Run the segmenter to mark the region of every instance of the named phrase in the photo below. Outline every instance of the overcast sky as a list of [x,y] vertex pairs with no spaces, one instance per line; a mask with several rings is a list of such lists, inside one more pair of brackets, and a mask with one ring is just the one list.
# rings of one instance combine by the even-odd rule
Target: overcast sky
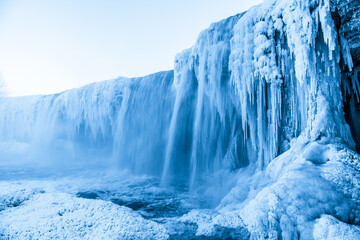
[[200,31],[208,27],[211,23],[243,11],[254,5],[259,4],[263,0],[85,0],[0,0],[0,72],[7,85],[10,95],[14,96],[21,95],[53,93],[83,85],[92,82],[115,78],[119,76],[141,76],[159,71],[172,69],[175,54],[193,45]]

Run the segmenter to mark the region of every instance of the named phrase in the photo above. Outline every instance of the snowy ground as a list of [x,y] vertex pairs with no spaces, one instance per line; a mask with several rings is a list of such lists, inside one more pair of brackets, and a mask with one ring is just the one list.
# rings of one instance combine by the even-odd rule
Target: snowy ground
[[[360,239],[359,212],[360,180],[357,173],[360,169],[358,155],[339,142],[325,138],[314,142],[300,142],[274,160],[266,170],[257,173],[252,177],[240,178],[237,184],[216,208],[211,208],[209,202],[193,193],[189,193],[181,186],[174,188],[161,188],[157,179],[144,176],[135,177],[123,172],[96,174],[92,171],[84,171],[77,174],[51,176],[45,174],[40,178],[32,178],[31,169],[21,171],[21,180],[14,170],[6,169],[8,174],[4,174],[0,183],[0,239],[7,239],[189,239],[260,239],[264,238],[277,239],[281,236],[285,239],[293,239],[300,236],[304,239]],[[39,171],[34,175],[40,176]]]
[[[208,206],[206,201],[186,192],[179,186],[175,188],[160,188],[156,179],[148,177],[135,177],[125,173],[116,172],[99,174],[90,171],[64,176],[60,175],[51,177],[43,171],[42,178],[39,169],[34,173],[32,169],[25,169],[21,171],[9,168],[2,168],[2,179],[0,183],[0,239],[167,239],[202,238],[206,236],[195,236],[197,228],[196,224],[180,217],[194,209]],[[223,236],[239,236],[244,233],[235,229],[229,229],[220,227],[216,233],[209,237],[211,239]]]

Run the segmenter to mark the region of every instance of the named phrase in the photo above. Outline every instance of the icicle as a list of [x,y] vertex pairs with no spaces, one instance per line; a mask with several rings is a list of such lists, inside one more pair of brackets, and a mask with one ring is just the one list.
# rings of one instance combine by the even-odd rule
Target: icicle
[[[242,17],[234,28],[235,34],[231,41],[230,69],[232,74],[231,78],[240,101],[243,131],[247,133],[246,137],[251,141],[254,149],[259,152],[258,161],[266,164],[273,158],[279,154],[280,144],[288,137],[295,137],[301,132],[309,136],[315,137],[322,131],[320,125],[323,114],[322,108],[328,104],[337,106],[341,106],[341,94],[330,92],[333,87],[339,85],[340,74],[337,42],[338,40],[336,29],[330,13],[330,6],[329,1],[301,1],[295,0],[285,1],[269,2],[265,5],[252,9]],[[346,140],[347,134],[341,128],[333,133],[343,135]],[[334,114],[342,121],[340,109],[336,109]],[[348,54],[345,62],[351,68],[352,64]],[[279,132],[279,129],[287,129],[286,136]],[[290,108],[282,108],[283,103],[290,103]],[[294,66],[294,78],[288,71]],[[324,89],[319,89],[319,86],[329,88],[328,92]],[[286,76],[286,86],[284,86],[284,76]],[[265,93],[267,97],[264,102],[263,97]],[[334,132],[326,130],[328,135]],[[321,31],[322,39],[318,38]],[[281,121],[284,117],[288,122]],[[285,40],[286,44],[280,43]],[[294,133],[289,135],[288,131]],[[321,56],[316,56],[316,52]],[[254,101],[255,96],[258,100]]]

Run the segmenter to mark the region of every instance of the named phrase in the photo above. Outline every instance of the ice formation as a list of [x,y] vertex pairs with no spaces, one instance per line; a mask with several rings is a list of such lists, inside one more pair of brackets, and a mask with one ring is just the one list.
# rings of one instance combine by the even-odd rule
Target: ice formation
[[219,227],[240,229],[245,238],[259,239],[358,239],[360,234],[360,184],[360,158],[354,150],[360,148],[360,135],[356,109],[359,102],[359,34],[359,3],[355,0],[340,1],[320,0],[266,0],[263,4],[212,25],[201,33],[195,45],[176,56],[174,70],[133,79],[121,78],[94,84],[53,95],[1,99],[0,104],[0,163],[13,164],[31,164],[64,166],[111,167],[127,169],[136,174],[146,174],[160,177],[163,186],[185,183],[191,192],[210,184],[214,188],[206,193],[223,200],[212,210],[193,210],[178,221],[196,224],[198,236],[214,236]]

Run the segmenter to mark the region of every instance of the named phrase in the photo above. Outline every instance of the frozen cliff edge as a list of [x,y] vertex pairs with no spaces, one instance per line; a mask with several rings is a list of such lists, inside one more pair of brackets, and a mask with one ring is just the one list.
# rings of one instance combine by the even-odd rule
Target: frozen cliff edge
[[[355,149],[359,150],[360,136],[357,109],[359,101],[360,38],[358,34],[360,23],[360,3],[355,0],[268,0],[244,13],[213,24],[201,33],[194,47],[176,55],[174,70],[134,79],[121,79],[100,83],[54,95],[27,98],[5,99],[0,104],[0,132],[6,159],[13,159],[8,143],[14,143],[17,155],[19,143],[30,160],[39,159],[49,160],[55,151],[61,159],[66,158],[90,160],[129,169],[136,173],[160,176],[164,185],[176,182],[187,183],[192,191],[208,182],[217,190],[216,194],[223,197],[216,209],[211,211],[195,210],[182,217],[180,221],[197,223],[197,235],[213,235],[217,227],[246,228],[254,239],[360,239],[360,158]],[[223,193],[218,191],[225,182]]]

